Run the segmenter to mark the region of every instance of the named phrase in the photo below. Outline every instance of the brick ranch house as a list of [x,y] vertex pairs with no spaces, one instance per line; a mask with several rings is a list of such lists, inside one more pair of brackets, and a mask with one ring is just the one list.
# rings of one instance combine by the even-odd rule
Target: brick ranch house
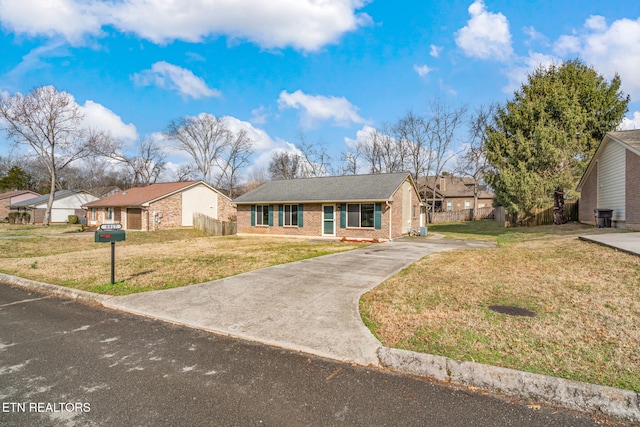
[[252,234],[339,238],[362,240],[388,240],[400,237],[408,233],[410,229],[417,230],[419,226],[423,207],[414,181],[409,173],[339,176],[270,181],[232,201],[237,205],[237,234]]
[[10,212],[12,211],[9,207],[10,205],[31,199],[32,199],[41,195],[29,190],[14,190],[0,194],[0,221],[7,219]]
[[595,225],[594,209],[612,209],[612,227],[640,230],[640,165],[640,130],[607,132],[578,184],[577,189],[581,194],[579,206],[579,222]]
[[202,181],[189,181],[185,182],[158,183],[147,186],[128,189],[84,205],[88,212],[88,225],[93,226],[108,223],[119,223],[127,230],[142,230],[147,231],[165,228],[186,227],[193,226],[193,214],[197,212],[224,221],[229,221],[235,217],[235,209],[228,197]]

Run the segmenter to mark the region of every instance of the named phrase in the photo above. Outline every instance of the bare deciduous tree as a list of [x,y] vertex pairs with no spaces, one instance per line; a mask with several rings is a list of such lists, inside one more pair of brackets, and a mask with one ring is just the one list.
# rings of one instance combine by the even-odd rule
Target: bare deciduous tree
[[43,225],[49,225],[57,178],[59,172],[74,161],[87,156],[91,154],[90,147],[93,134],[81,126],[84,117],[72,96],[66,92],[59,92],[54,86],[42,86],[34,89],[26,95],[18,94],[12,97],[5,95],[0,99],[0,118],[2,118],[2,125],[9,139],[13,140],[15,144],[24,144],[30,147],[44,166],[46,166],[50,180],[49,184],[49,197],[43,221]]
[[214,169],[224,150],[230,145],[232,136],[227,127],[223,118],[219,118],[207,113],[203,113],[197,116],[192,116],[184,117],[171,121],[165,133],[168,138],[176,140],[180,149],[188,153],[193,160],[204,181],[210,184],[214,184],[213,179]]
[[176,180],[177,181],[181,182],[194,180],[194,173],[196,172],[195,167],[191,164],[184,164],[180,165],[174,173]]
[[361,159],[366,166],[369,173],[375,174],[380,173],[389,173],[398,172],[406,170],[406,160],[407,150],[403,145],[403,141],[399,140],[392,135],[389,128],[386,126],[381,130],[373,128],[369,128],[365,136],[358,141],[355,155],[352,155],[351,159],[357,158]]
[[469,177],[473,182],[474,201],[472,217],[474,221],[477,216],[478,196],[485,179],[485,175],[490,167],[486,157],[486,130],[495,113],[496,108],[495,104],[488,107],[480,106],[472,115],[469,122],[469,129],[467,145],[463,156],[459,159],[458,166],[456,171],[459,175]]
[[331,174],[331,156],[329,155],[325,146],[321,144],[317,144],[313,145],[305,141],[303,136],[301,136],[301,140],[297,147],[300,151],[300,176],[307,177],[316,177],[325,176]]
[[414,180],[428,175],[431,158],[434,153],[429,145],[430,137],[429,139],[430,122],[424,118],[409,111],[405,116],[399,119],[393,129],[396,136],[406,151],[406,163],[414,178]]
[[93,145],[92,149],[97,154],[121,163],[130,171],[133,185],[149,185],[155,183],[159,178],[165,168],[166,162],[166,155],[162,149],[158,141],[151,138],[145,138],[138,142],[136,149],[136,153],[133,155],[126,154],[124,150],[124,142],[113,138],[108,134],[103,132]]
[[[456,139],[461,126],[464,124],[464,119],[467,113],[467,106],[454,107],[439,99],[435,99],[430,102],[430,116],[425,120],[428,120],[427,142],[430,153],[428,157],[429,161],[426,169],[429,175],[433,175],[437,179],[442,174],[447,163],[457,154],[451,151],[452,145]],[[431,189],[431,200],[426,200],[432,210],[436,199],[436,187],[435,182]]]
[[202,113],[197,116],[184,117],[171,121],[165,133],[167,138],[177,141],[179,148],[190,155],[203,180],[217,188],[225,184],[230,195],[234,190],[237,185],[239,169],[247,165],[253,152],[253,141],[244,130],[232,131],[225,117],[217,118],[209,113]]
[[254,152],[253,147],[253,142],[248,136],[246,130],[240,130],[234,134],[231,142],[224,157],[224,166],[222,166],[221,179],[220,183],[227,189],[228,197],[234,197],[238,183],[238,173],[240,169],[248,165]]
[[290,152],[277,151],[273,153],[269,163],[269,172],[270,178],[274,180],[281,179],[294,179],[299,177],[301,156],[298,154]]

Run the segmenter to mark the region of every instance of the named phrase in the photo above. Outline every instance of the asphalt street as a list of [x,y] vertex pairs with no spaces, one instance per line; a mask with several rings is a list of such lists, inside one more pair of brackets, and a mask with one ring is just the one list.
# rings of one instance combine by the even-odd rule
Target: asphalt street
[[584,415],[510,401],[495,396],[437,384],[426,380],[348,364],[183,327],[0,284],[0,426],[176,426],[257,425],[290,426],[384,426],[596,426],[599,422]]

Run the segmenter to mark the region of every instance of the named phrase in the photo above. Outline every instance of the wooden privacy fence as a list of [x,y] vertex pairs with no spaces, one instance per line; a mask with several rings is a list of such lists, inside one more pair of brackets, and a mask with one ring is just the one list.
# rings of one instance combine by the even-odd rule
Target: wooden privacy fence
[[[540,209],[529,218],[523,221],[519,221],[517,213],[511,213],[506,211],[504,207],[499,207],[495,208],[495,219],[506,227],[523,226],[548,225],[554,223],[554,212],[553,205],[549,206],[551,207]],[[564,211],[564,218],[566,222],[578,221],[578,214],[579,200],[569,202],[565,202]]]
[[221,221],[200,213],[193,213],[193,227],[215,236],[220,236],[235,235],[237,232],[237,223],[235,222]]
[[[465,209],[465,210],[442,212],[430,213],[430,223],[442,223],[455,222],[472,221],[473,211],[472,209]],[[476,219],[480,220],[483,219],[494,219],[494,207],[477,208],[477,215]]]

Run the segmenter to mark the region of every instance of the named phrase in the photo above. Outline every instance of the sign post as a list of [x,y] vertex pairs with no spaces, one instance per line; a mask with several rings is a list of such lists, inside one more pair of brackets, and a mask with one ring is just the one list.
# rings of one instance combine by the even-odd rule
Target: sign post
[[94,241],[97,242],[111,242],[111,284],[115,284],[115,241],[126,241],[126,234],[124,230],[121,230],[122,226],[121,224],[102,224],[99,228],[99,230],[95,232]]

